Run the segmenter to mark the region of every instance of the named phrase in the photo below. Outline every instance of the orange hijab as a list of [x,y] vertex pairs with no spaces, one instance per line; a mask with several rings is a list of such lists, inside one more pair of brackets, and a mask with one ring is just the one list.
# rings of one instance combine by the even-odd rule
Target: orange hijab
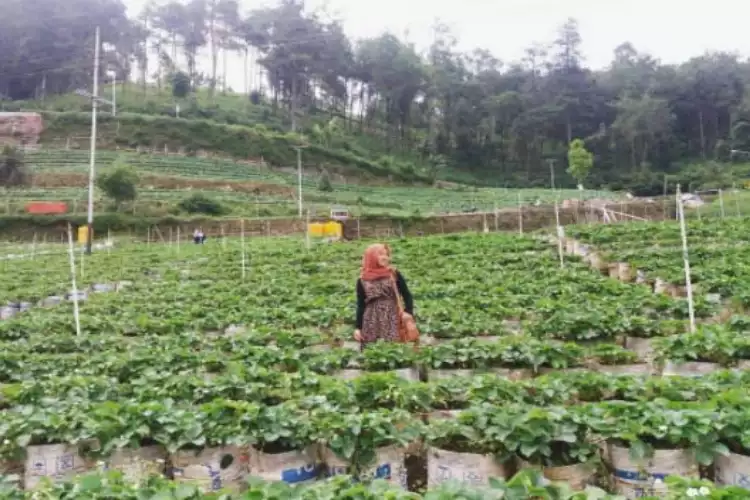
[[394,269],[390,266],[386,267],[380,265],[378,258],[381,252],[385,251],[390,255],[391,251],[387,244],[373,244],[368,247],[365,252],[363,257],[360,277],[362,280],[369,281],[393,276]]

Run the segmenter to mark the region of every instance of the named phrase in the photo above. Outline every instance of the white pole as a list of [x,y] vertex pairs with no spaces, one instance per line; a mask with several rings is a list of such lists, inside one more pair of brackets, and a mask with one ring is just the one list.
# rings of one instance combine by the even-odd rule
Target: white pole
[[107,233],[107,250],[108,254],[111,254],[111,248],[113,244],[111,237],[111,232],[110,228],[108,228]]
[[298,210],[300,219],[302,218],[303,214],[302,184],[302,169],[301,154],[301,150],[298,146],[297,151],[297,156],[298,178]]
[[310,230],[310,211],[308,208],[306,218],[306,232],[305,230],[306,238],[306,247],[308,251],[309,251],[311,247]]
[[34,232],[33,239],[32,248],[32,252],[31,257],[33,261],[35,257],[36,248],[36,244],[37,234],[38,233]]
[[725,212],[722,189],[719,189],[718,192],[719,196],[720,206],[721,218],[724,219],[725,217]]
[[695,333],[695,319],[693,299],[693,295],[687,242],[686,229],[683,204],[681,198],[680,186],[678,184],[677,189],[677,198],[678,214],[681,232],[683,253],[685,278],[687,294],[690,325],[690,331]]
[[553,192],[555,190],[554,173],[554,168],[555,160],[553,159],[547,159],[550,168],[551,184],[551,188]]
[[75,263],[73,244],[72,231],[70,223],[68,223],[68,231],[69,257],[73,295],[74,309],[74,317],[76,329],[76,333],[79,337],[81,333],[80,324],[79,308],[78,299],[78,293],[75,276],[76,276]]
[[736,188],[736,184],[733,183],[733,196],[735,201],[736,211],[736,216],[740,218],[740,209],[738,200],[738,196],[739,192]]
[[116,116],[116,85],[117,83],[116,76],[117,75],[113,76],[112,89],[112,112],[113,116]]
[[556,199],[554,205],[556,219],[558,242],[558,249],[561,268],[564,268],[563,245],[564,233],[563,227],[560,224],[558,205],[558,201]]
[[244,217],[241,221],[241,255],[242,277],[244,281],[246,274],[246,267],[245,246],[245,242],[244,221]]
[[180,228],[179,224],[177,228],[176,239],[176,249],[178,254],[179,254],[180,244]]
[[519,226],[519,235],[523,235],[523,219],[522,204],[522,200],[520,192],[518,194],[518,204]]
[[96,142],[97,130],[98,88],[98,80],[100,49],[100,29],[97,25],[95,33],[95,45],[94,58],[93,81],[92,108],[90,143],[90,164],[89,175],[88,198],[88,211],[87,222],[88,229],[86,247],[86,253],[90,254],[92,250],[93,226],[93,199],[94,193],[95,171]]
[[151,245],[150,244],[150,225],[147,229],[147,246]]

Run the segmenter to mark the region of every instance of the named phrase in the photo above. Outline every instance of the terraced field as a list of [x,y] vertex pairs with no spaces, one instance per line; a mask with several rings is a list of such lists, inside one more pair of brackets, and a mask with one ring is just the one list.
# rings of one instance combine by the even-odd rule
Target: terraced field
[[[308,251],[298,239],[269,239],[175,246],[127,246],[95,253],[77,271],[77,283],[86,293],[70,291],[70,268],[65,253],[16,260],[2,268],[3,321],[0,325],[0,405],[0,465],[28,490],[8,489],[8,498],[31,498],[39,487],[57,499],[84,490],[99,498],[199,498],[221,489],[235,491],[233,498],[446,498],[528,498],[605,498],[602,493],[583,492],[573,497],[541,485],[542,475],[578,491],[591,484],[632,498],[664,494],[666,474],[687,477],[668,481],[672,498],[691,497],[703,487],[713,495],[746,495],[740,482],[750,450],[743,445],[750,422],[747,393],[750,346],[739,320],[685,334],[686,301],[603,276],[575,257],[561,270],[555,247],[534,238],[492,234],[394,240],[396,263],[411,285],[424,345],[378,344],[362,352],[353,343],[354,287],[362,244],[316,245]],[[699,302],[698,317],[711,318],[719,306]],[[80,335],[76,334],[71,299],[80,300]],[[529,467],[533,470],[506,482],[490,481]],[[633,347],[639,340],[655,338],[649,352]],[[697,482],[701,471],[721,484]],[[351,475],[363,482],[353,483],[340,475]],[[57,485],[39,485],[45,477]]]
[[[167,211],[183,199],[198,191],[227,205],[234,214],[252,217],[285,216],[297,214],[297,173],[262,168],[257,165],[221,159],[100,151],[97,156],[97,170],[105,173],[116,161],[133,166],[144,176],[136,205],[136,212],[141,214]],[[551,203],[556,199],[574,198],[615,197],[612,193],[593,191],[580,192],[571,190],[559,192],[541,189],[515,190],[458,186],[442,189],[414,186],[371,186],[333,182],[331,191],[320,191],[320,174],[303,175],[303,199],[306,207],[319,214],[328,214],[332,205],[344,205],[354,214],[385,214],[404,215],[484,211],[517,206],[520,200],[522,204]],[[87,196],[88,151],[78,150],[42,150],[27,154],[27,160],[38,177],[38,188],[4,192],[0,209],[12,213],[22,213],[25,203],[31,200],[58,200],[68,202],[72,210],[85,211]],[[106,208],[108,201],[99,195],[99,207]]]

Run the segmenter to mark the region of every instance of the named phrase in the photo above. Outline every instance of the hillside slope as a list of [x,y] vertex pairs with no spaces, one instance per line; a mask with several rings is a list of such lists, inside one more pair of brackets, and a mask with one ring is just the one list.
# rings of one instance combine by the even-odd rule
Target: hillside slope
[[[292,216],[298,215],[297,174],[277,169],[263,168],[256,164],[223,158],[186,157],[178,154],[161,154],[100,150],[97,154],[97,173],[107,173],[115,164],[125,164],[135,168],[140,177],[137,200],[126,208],[129,213],[152,216],[175,215],[182,213],[180,203],[198,192],[221,205],[227,215],[254,217]],[[511,190],[500,188],[480,188],[440,183],[437,187],[417,186],[384,186],[349,183],[334,178],[328,190],[320,190],[319,175],[306,169],[302,181],[304,206],[313,214],[326,215],[333,205],[343,205],[354,215],[422,215],[484,211],[517,206],[520,200],[525,206],[536,202],[549,203],[558,197],[611,197],[611,193],[592,191]],[[26,152],[26,160],[33,173],[32,187],[6,191],[0,209],[12,214],[22,214],[26,203],[33,200],[66,201],[72,213],[84,213],[86,206],[89,153],[85,150],[45,149]],[[100,192],[95,198],[97,210],[110,210],[112,204]]]
[[[414,148],[389,147],[387,138],[381,140],[376,129],[360,127],[325,112],[298,113],[298,134],[289,133],[289,114],[264,102],[252,103],[246,96],[231,94],[210,97],[200,91],[184,99],[177,99],[155,88],[149,88],[146,94],[134,85],[118,85],[117,115],[113,116],[105,105],[99,113],[98,145],[103,148],[143,148],[192,154],[206,153],[250,161],[263,161],[274,167],[296,166],[296,146],[304,145],[302,160],[305,167],[321,172],[338,173],[357,180],[377,180],[405,183],[431,183],[435,178],[476,184],[478,179],[431,164]],[[20,101],[2,104],[5,110],[41,111],[45,121],[45,132],[42,138],[42,145],[87,148],[90,129],[90,103],[80,96],[69,94],[47,98],[43,101]]]

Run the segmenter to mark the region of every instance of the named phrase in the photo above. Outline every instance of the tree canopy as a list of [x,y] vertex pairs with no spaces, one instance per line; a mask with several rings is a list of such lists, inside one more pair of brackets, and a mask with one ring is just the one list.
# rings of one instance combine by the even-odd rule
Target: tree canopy
[[[436,24],[434,42],[425,53],[388,32],[374,38],[351,40],[344,35],[340,22],[306,8],[302,0],[283,0],[275,6],[241,13],[237,0],[183,0],[149,4],[136,18],[128,19],[121,0],[77,0],[66,2],[9,0],[0,26],[0,95],[10,99],[29,99],[45,93],[63,93],[88,84],[91,76],[94,26],[101,25],[104,68],[142,83],[173,82],[178,73],[189,90],[204,86],[211,92],[226,91],[226,78],[219,74],[219,59],[229,53],[240,53],[247,59],[256,61],[265,74],[267,95],[246,85],[244,91],[253,102],[267,102],[291,116],[291,130],[310,134],[300,116],[327,113],[341,121],[338,127],[349,132],[376,136],[390,153],[418,151],[426,165],[435,158],[501,185],[542,186],[549,184],[548,160],[566,164],[569,144],[576,138],[594,155],[595,167],[586,178],[589,184],[659,190],[665,174],[674,173],[690,162],[728,161],[735,151],[750,150],[750,64],[731,53],[705,53],[678,65],[666,65],[625,41],[615,49],[610,67],[596,71],[586,67],[581,52],[582,39],[575,19],[566,20],[550,43],[529,46],[522,61],[501,61],[485,50],[459,52],[456,40],[446,27]],[[196,64],[199,49],[209,52],[211,63],[205,72]]]

